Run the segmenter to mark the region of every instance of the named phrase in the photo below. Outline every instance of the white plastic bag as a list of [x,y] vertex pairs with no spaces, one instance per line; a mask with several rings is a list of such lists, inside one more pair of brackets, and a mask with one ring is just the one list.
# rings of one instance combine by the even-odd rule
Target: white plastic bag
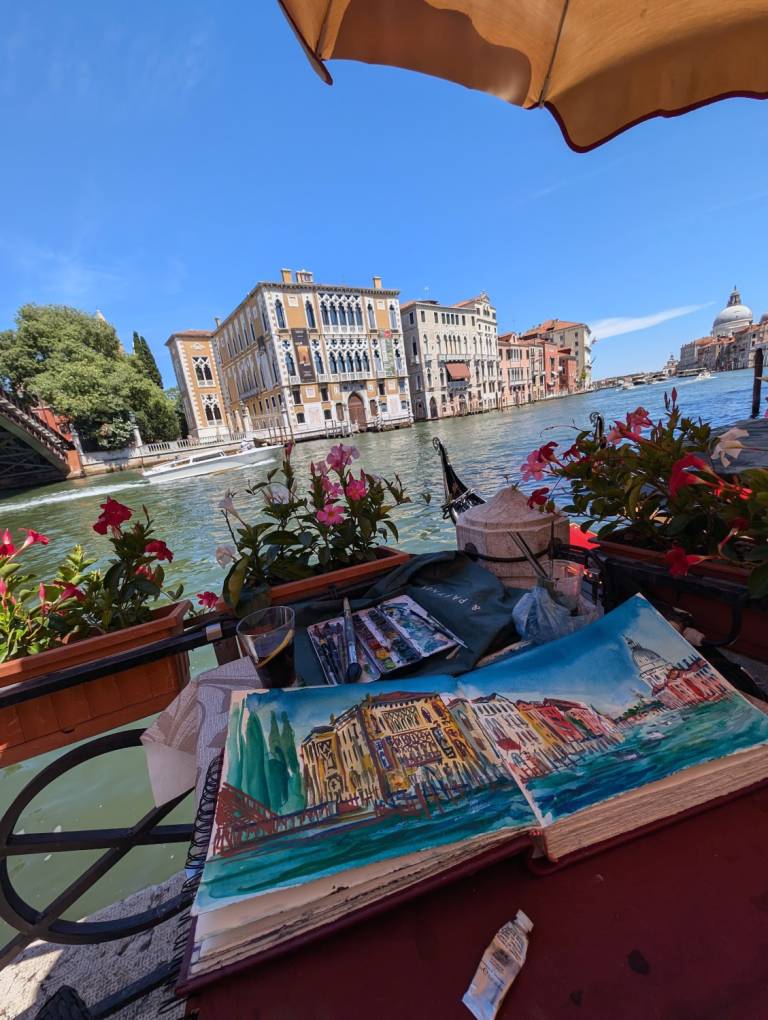
[[601,614],[600,610],[582,595],[578,596],[575,612],[553,598],[547,583],[541,583],[521,597],[513,609],[513,619],[520,637],[536,644],[546,643],[576,631],[597,619]]

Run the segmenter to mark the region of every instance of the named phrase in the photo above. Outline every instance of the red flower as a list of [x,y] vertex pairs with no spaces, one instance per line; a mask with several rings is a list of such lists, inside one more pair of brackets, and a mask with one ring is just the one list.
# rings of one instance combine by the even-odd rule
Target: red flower
[[8,589],[6,582],[0,577],[0,597],[4,597],[7,593]]
[[12,537],[10,531],[6,528],[2,536],[2,542],[0,545],[0,557],[8,557],[12,556],[16,553],[16,549],[12,541]]
[[27,538],[24,543],[24,547],[34,544],[49,545],[49,538],[33,529],[20,529],[27,532]]
[[546,504],[547,500],[547,493],[549,493],[549,487],[543,487],[534,489],[527,502],[529,508],[533,509],[537,506],[542,506]]
[[151,540],[145,547],[145,553],[153,556],[160,560],[166,560],[170,563],[173,559],[174,555],[163,540]]
[[115,500],[107,498],[106,502],[100,505],[102,512],[97,521],[93,526],[93,530],[101,534],[106,534],[108,528],[119,528],[121,524],[128,520],[132,517],[133,513],[131,509]]
[[746,518],[740,517],[736,517],[731,523],[731,527],[732,531],[737,532],[746,530],[750,526],[750,521]]
[[284,444],[284,453],[285,459],[289,459],[294,448],[295,444],[292,440]]
[[559,444],[551,440],[550,442],[539,448],[538,452],[539,460],[549,462],[554,459],[554,450]]
[[148,565],[142,564],[136,568],[135,574],[138,576],[143,576],[154,583],[157,583],[157,572]]
[[704,461],[692,454],[686,454],[673,465],[671,472],[669,486],[669,493],[672,498],[676,497],[681,488],[689,485],[700,484],[711,484],[685,470],[690,468],[712,474],[711,470]]
[[682,547],[675,546],[664,555],[671,575],[683,577],[687,575],[690,567],[704,560],[707,557],[687,554]]
[[70,583],[64,583],[66,584],[57,585],[60,589],[59,599],[61,602],[70,598],[74,598],[78,601],[83,601],[85,598],[85,594],[81,589]]
[[580,459],[581,451],[577,443],[573,443],[562,455],[562,459]]
[[207,608],[215,608],[219,600],[219,596],[215,593],[210,591],[203,591],[205,592],[198,593],[196,597],[200,605],[201,605]]

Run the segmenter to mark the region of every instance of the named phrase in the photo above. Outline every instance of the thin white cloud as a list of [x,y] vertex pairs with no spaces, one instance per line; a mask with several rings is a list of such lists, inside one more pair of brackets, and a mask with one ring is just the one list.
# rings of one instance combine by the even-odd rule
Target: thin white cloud
[[590,324],[591,331],[597,339],[603,339],[644,330],[657,326],[665,322],[692,314],[711,306],[712,302],[702,304],[688,305],[675,307],[642,316],[626,316],[610,317],[597,320]]

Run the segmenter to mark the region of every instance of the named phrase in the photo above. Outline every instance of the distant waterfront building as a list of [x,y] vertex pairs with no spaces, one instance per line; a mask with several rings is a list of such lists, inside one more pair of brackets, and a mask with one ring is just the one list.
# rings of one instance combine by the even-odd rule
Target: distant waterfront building
[[739,330],[750,325],[753,320],[752,310],[741,302],[741,296],[735,285],[726,306],[718,314],[713,322],[712,337],[731,336]]
[[455,305],[444,305],[432,300],[406,302],[401,309],[405,350],[412,396],[414,417],[419,420],[482,412],[498,407],[498,364],[499,360],[496,313],[486,293]]
[[768,313],[764,314],[758,323],[753,322],[753,311],[742,303],[739,291],[734,287],[727,304],[715,318],[710,336],[700,338],[682,345],[677,373],[689,373],[706,368],[711,371],[725,371],[751,368],[754,364],[755,350],[768,346]]
[[172,334],[166,342],[181,396],[185,416],[190,436],[194,438],[207,438],[227,433],[227,428],[224,413],[224,402],[213,347],[211,332],[202,330],[186,330]]
[[650,689],[649,696],[670,710],[698,704],[704,701],[719,700],[728,694],[729,688],[720,680],[706,661],[698,655],[673,665],[655,651],[644,647],[627,636],[625,640],[630,650],[633,661],[641,679]]
[[280,282],[259,282],[224,320],[218,321],[213,337],[229,424],[234,429],[242,428],[247,420],[278,419],[287,434],[300,438],[411,425],[412,412],[397,290],[383,288],[381,278],[375,276],[371,287],[315,283],[312,272],[282,269]]
[[534,353],[536,348],[530,344],[522,343],[516,333],[511,332],[501,335],[498,340],[500,384],[499,383],[500,403],[502,408],[530,403],[533,399],[532,366],[536,361]]
[[[575,373],[568,368],[566,375],[566,381],[575,374],[575,389],[579,390],[591,387],[592,378],[591,331],[586,324],[555,319],[550,319],[522,333],[521,340],[531,343],[541,343],[550,345],[549,349],[545,349],[545,357],[547,361],[545,387],[548,394],[557,390],[558,383],[552,379],[552,369],[557,377],[559,371],[558,354],[571,355],[576,359]],[[548,361],[554,357],[556,363],[552,367]]]

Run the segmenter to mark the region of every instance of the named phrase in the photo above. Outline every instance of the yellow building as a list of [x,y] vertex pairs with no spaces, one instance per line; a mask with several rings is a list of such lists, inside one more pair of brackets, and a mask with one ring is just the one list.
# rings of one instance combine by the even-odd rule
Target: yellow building
[[329,800],[352,800],[362,805],[372,802],[389,802],[400,795],[417,793],[447,798],[487,784],[489,779],[488,765],[464,737],[439,694],[395,691],[373,697],[369,696],[324,726],[315,727],[302,742],[301,750],[308,807]]
[[217,320],[213,341],[230,428],[237,430],[268,418],[277,418],[286,433],[298,439],[410,425],[412,417],[408,372],[404,356],[398,291],[384,288],[380,277],[373,277],[371,288],[315,283],[312,272],[282,269],[280,282],[260,282],[224,320]]
[[213,349],[211,332],[202,330],[185,330],[171,335],[166,342],[180,391],[185,416],[190,435],[194,438],[206,438],[226,435],[228,431],[224,415],[224,403]]

